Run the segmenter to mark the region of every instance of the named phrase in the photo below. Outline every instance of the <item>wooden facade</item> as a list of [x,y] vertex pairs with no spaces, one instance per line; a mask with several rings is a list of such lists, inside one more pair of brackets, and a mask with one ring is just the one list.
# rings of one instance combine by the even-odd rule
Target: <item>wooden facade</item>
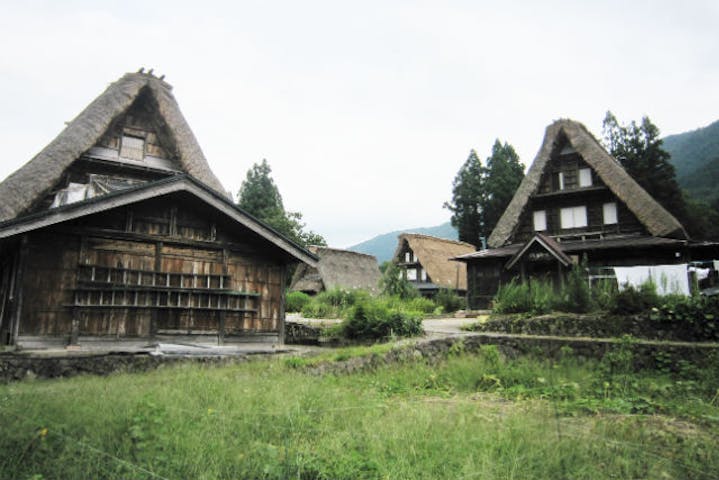
[[[46,152],[53,144],[0,185],[0,193],[21,189],[34,168],[46,185],[0,224],[0,345],[73,344],[99,340],[157,339],[187,337],[215,342],[265,340],[282,342],[284,323],[284,290],[289,266],[299,262],[314,264],[317,258],[236,207],[222,191],[183,120],[171,117],[159,103],[167,101],[168,86],[150,75],[128,74],[86,109],[55,141],[63,145],[62,151]],[[73,141],[85,142],[75,158],[66,157],[62,170],[55,164],[42,165],[43,154],[54,159],[68,151]],[[136,97],[123,109],[114,109],[115,87],[122,91],[136,86]],[[98,105],[115,116],[106,119],[96,112],[84,119],[84,114]],[[55,167],[54,176],[42,178]],[[104,130],[97,129],[97,122],[103,123]],[[85,138],[90,129],[95,137]]]

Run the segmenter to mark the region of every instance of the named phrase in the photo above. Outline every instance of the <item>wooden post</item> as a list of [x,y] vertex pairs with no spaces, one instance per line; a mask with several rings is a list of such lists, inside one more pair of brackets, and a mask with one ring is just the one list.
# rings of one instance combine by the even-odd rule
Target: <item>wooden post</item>
[[285,339],[285,293],[286,289],[284,287],[286,283],[288,269],[288,265],[284,265],[281,270],[280,295],[280,302],[278,314],[278,332],[279,338],[278,345],[284,345]]
[[68,346],[73,347],[79,345],[79,328],[80,324],[79,317],[79,313],[77,308],[72,308],[72,319],[70,337]]
[[15,306],[11,343],[13,345],[17,345],[22,311],[23,293],[23,282],[24,272],[28,250],[28,236],[26,234],[22,236],[19,249],[19,253],[16,272],[15,289]]

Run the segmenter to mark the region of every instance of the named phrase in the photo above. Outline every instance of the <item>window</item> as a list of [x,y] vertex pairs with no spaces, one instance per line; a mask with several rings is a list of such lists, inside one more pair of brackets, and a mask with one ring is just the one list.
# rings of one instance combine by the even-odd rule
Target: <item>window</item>
[[143,161],[144,157],[144,148],[145,140],[142,138],[124,135],[122,138],[120,153],[120,157],[126,159]]
[[410,263],[411,261],[411,256],[412,256],[411,252],[405,252],[405,261],[406,263]]
[[546,219],[546,211],[544,210],[533,211],[533,223],[535,231],[543,231],[547,230]]
[[579,187],[588,187],[592,185],[592,178],[591,169],[587,168],[580,168],[579,171]]
[[417,270],[413,268],[411,269],[407,269],[407,280],[412,281],[416,281],[417,279]]
[[587,213],[586,206],[577,206],[575,207],[562,208],[560,211],[560,220],[562,229],[579,228],[587,226]]
[[564,173],[562,172],[558,172],[558,186],[559,190],[564,190],[565,186],[564,181]]
[[423,282],[427,282],[428,280],[427,271],[421,268],[420,270],[421,274],[421,279]]
[[603,223],[606,225],[613,224],[617,224],[618,222],[617,210],[617,206],[615,202],[603,203]]

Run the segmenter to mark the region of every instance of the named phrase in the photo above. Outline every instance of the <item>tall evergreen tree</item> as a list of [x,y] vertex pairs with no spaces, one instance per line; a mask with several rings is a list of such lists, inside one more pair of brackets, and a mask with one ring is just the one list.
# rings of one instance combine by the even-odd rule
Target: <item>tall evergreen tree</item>
[[485,181],[486,197],[484,209],[485,236],[489,236],[513,197],[524,176],[524,166],[520,161],[519,156],[511,145],[507,143],[501,144],[498,138],[492,148],[492,155],[487,158],[487,176]]
[[451,223],[458,231],[459,240],[478,246],[482,245],[480,239],[484,234],[484,224],[482,216],[482,207],[484,203],[484,182],[486,171],[475,151],[471,150],[467,159],[458,172],[453,182],[452,197],[452,202],[445,202],[444,207],[452,211]]
[[611,112],[607,112],[603,124],[603,133],[605,146],[611,155],[617,159],[625,169],[645,190],[682,223],[688,223],[686,203],[676,179],[673,165],[669,162],[670,154],[662,148],[662,141],[659,137],[659,129],[647,117],[643,117],[640,125],[633,121],[629,124],[620,124],[616,118]]
[[483,242],[491,233],[512,198],[524,175],[524,166],[519,162],[519,158],[512,146],[506,142],[502,144],[497,138],[492,149],[492,154],[487,159],[485,167],[473,149],[454,179],[452,201],[444,204],[453,214],[450,220],[458,231],[460,240],[481,247]]
[[255,164],[249,169],[238,193],[237,205],[244,210],[300,245],[304,246],[313,245],[326,245],[326,241],[322,236],[311,231],[305,231],[305,225],[302,221],[302,214],[298,212],[291,212],[284,209],[282,198],[271,176],[271,169],[266,159],[263,159],[261,163]]

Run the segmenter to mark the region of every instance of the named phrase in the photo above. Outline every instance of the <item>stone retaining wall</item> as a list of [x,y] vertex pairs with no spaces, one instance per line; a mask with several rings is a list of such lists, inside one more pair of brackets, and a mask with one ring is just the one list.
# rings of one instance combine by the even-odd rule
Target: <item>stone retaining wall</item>
[[114,354],[46,356],[35,356],[16,354],[0,354],[0,384],[30,378],[45,378],[68,377],[83,374],[105,375],[116,372],[141,372],[157,368],[164,365],[170,365],[189,362],[201,364],[221,365],[241,362],[247,360],[247,356],[190,356],[186,357],[168,356],[156,356],[145,354]]
[[[383,355],[376,354],[368,356],[356,357],[343,362],[330,362],[309,368],[310,372],[316,374],[346,374],[374,368],[384,365],[419,359],[435,362],[445,358],[453,352],[477,352],[485,345],[495,345],[506,358],[515,358],[521,355],[531,354],[547,358],[558,359],[568,347],[572,349],[572,354],[578,358],[600,360],[608,351],[622,347],[620,339],[587,339],[559,337],[521,336],[489,334],[474,334],[433,340],[395,349]],[[666,367],[667,363],[677,368],[681,359],[702,368],[719,359],[719,344],[714,344],[638,341],[630,345],[634,355],[634,365],[637,370],[647,368]]]

